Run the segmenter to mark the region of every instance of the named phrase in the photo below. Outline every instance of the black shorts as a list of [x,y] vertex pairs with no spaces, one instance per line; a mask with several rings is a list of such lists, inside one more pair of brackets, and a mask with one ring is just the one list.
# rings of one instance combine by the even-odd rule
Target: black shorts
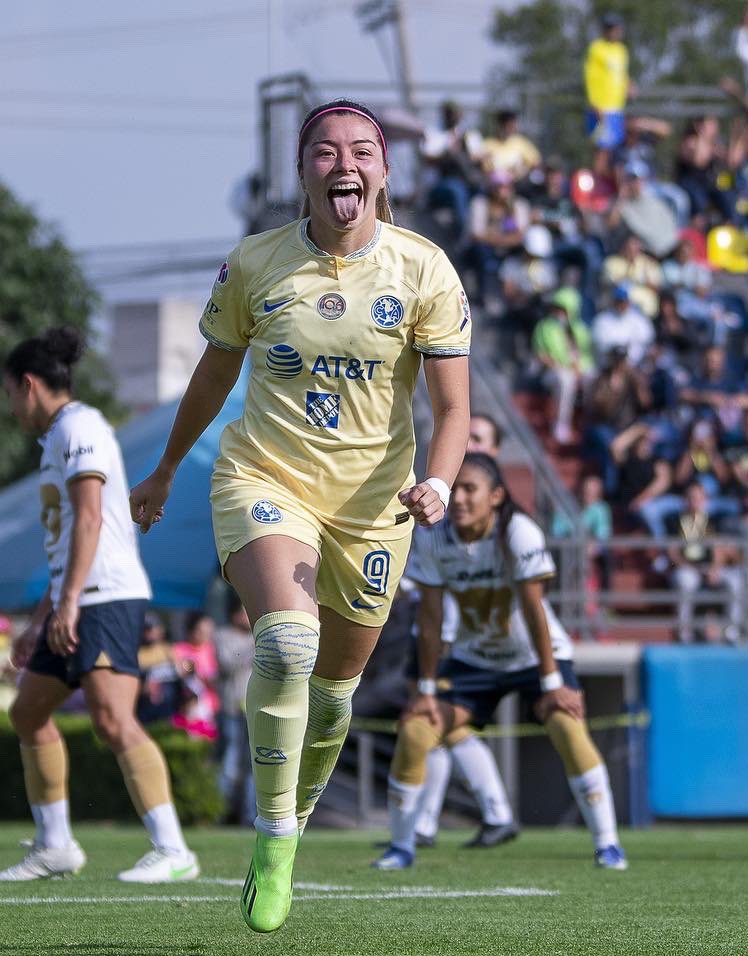
[[81,607],[77,630],[79,645],[73,655],[65,657],[52,653],[47,643],[48,616],[27,668],[31,672],[57,678],[71,688],[78,688],[81,677],[96,668],[107,668],[119,673],[140,676],[137,657],[144,627],[144,616],[149,602],[144,599],[114,601]]
[[[531,705],[542,696],[539,667],[534,667],[512,672],[500,672],[471,665],[454,658],[446,658],[439,667],[438,694],[439,699],[468,709],[472,715],[470,723],[480,728],[489,723],[500,700],[509,693],[518,692],[524,701]],[[580,688],[571,661],[557,660],[556,664],[566,686],[576,690]]]
[[409,635],[407,639],[406,662],[404,675],[408,681],[414,682],[418,680],[419,674],[418,647],[418,638],[414,635]]

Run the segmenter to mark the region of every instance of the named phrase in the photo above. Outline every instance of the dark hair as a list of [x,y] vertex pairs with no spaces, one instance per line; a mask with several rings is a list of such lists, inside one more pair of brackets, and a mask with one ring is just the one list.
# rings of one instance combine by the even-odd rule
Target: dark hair
[[211,620],[210,615],[205,611],[199,610],[197,611],[193,611],[188,614],[185,621],[185,630],[188,635],[192,634],[196,627],[202,620],[206,619]]
[[601,18],[601,28],[606,32],[617,27],[623,27],[625,24],[624,18],[618,13],[610,11],[603,14]]
[[504,436],[500,427],[494,418],[489,414],[482,412],[472,412],[470,418],[478,418],[486,422],[490,427],[493,433],[493,444],[498,447],[502,441]]
[[518,119],[518,111],[511,109],[501,109],[496,112],[495,117],[496,122],[502,125]]
[[658,299],[660,308],[661,308],[663,301],[674,305],[678,302],[675,295],[670,289],[665,289],[659,293]]
[[492,490],[502,488],[504,492],[504,497],[501,503],[497,507],[497,535],[500,541],[504,541],[509,522],[514,515],[526,513],[516,503],[510,493],[505,481],[501,470],[493,458],[483,452],[470,452],[465,455],[462,464],[480,469],[486,474],[490,481]]
[[48,329],[43,335],[24,340],[15,347],[6,358],[4,370],[20,383],[24,374],[31,374],[37,376],[54,392],[69,392],[72,387],[71,368],[81,358],[85,345],[81,334],[76,328],[69,326],[63,326]]
[[149,630],[155,628],[163,628],[164,624],[159,615],[150,610],[145,613],[143,626],[144,630]]

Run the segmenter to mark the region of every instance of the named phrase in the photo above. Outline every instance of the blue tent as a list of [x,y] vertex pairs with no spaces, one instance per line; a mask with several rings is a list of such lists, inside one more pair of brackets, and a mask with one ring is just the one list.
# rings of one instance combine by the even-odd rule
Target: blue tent
[[[219,570],[213,538],[208,496],[210,478],[221,432],[226,424],[240,417],[247,385],[247,375],[243,373],[214,422],[209,426],[180,466],[167,505],[165,519],[139,540],[142,557],[153,586],[155,606],[176,608],[198,608],[203,606],[209,585]],[[11,611],[29,608],[41,597],[49,582],[39,512],[38,475],[32,475],[12,485],[0,493],[0,610]],[[129,480],[134,485],[153,470],[163,449],[178,405],[176,401],[158,407],[123,426],[118,433]]]

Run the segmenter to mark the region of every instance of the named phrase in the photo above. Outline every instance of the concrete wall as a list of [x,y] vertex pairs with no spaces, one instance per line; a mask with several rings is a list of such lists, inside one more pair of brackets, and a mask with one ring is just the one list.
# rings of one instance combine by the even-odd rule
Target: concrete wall
[[134,411],[144,411],[158,404],[172,400],[182,394],[204,347],[204,341],[197,328],[202,307],[193,299],[166,298],[159,301],[119,304],[112,307],[109,362],[114,374],[117,396],[122,403]]

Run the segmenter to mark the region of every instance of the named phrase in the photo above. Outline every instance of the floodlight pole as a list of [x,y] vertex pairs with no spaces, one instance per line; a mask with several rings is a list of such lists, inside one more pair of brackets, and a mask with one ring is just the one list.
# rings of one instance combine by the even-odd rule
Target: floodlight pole
[[403,107],[412,112],[415,112],[415,104],[409,46],[407,40],[404,11],[405,0],[365,0],[356,7],[356,13],[362,23],[362,27],[365,32],[375,32],[388,25],[393,25],[395,32],[395,67],[397,83],[400,89],[400,94]]

